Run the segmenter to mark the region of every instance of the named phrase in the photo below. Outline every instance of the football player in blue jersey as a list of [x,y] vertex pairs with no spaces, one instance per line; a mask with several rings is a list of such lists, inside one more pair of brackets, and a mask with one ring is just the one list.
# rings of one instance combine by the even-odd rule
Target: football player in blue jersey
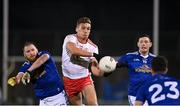
[[26,85],[26,84],[31,82],[33,85],[33,89],[34,87],[35,94],[40,100],[39,106],[48,106],[53,105],[51,106],[58,105],[67,105],[66,95],[64,90],[64,86],[58,73],[58,71],[54,61],[49,52],[45,51],[42,51],[38,52],[38,50],[34,43],[30,42],[26,42],[23,48],[24,57],[28,60],[21,66],[21,67],[18,74],[17,73],[16,77],[13,77],[8,80],[8,83],[13,86],[20,83],[22,80],[22,83]]
[[[120,57],[117,63],[117,68],[126,67],[128,68],[129,79],[128,96],[129,101],[130,105],[134,105],[136,97],[137,90],[139,89],[139,88],[144,82],[146,80],[151,76],[151,60],[156,56],[149,52],[152,45],[151,39],[150,39],[149,35],[144,34],[139,37],[138,38],[137,45],[139,49],[140,50],[130,53],[128,53],[124,55],[120,56]],[[145,103],[144,105],[146,105]]]
[[180,105],[180,80],[176,80],[175,78],[170,77],[164,74],[166,74],[168,70],[168,63],[166,58],[162,56],[156,56],[152,61],[152,73],[153,75],[151,79],[145,82],[143,86],[139,89],[137,94],[136,99],[135,105],[140,106],[144,103],[145,100],[147,100],[149,105]]

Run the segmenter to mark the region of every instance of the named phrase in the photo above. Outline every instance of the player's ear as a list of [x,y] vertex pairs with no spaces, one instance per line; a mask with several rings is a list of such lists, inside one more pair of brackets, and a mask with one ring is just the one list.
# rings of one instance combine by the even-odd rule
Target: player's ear
[[38,52],[38,48],[36,48],[37,54]]
[[78,30],[79,26],[77,25],[75,29],[76,32],[78,32]]
[[137,42],[137,47],[141,47],[139,45],[139,42]]
[[148,47],[152,47],[152,42],[150,42],[150,46]]
[[23,51],[23,55],[26,59],[26,55],[24,49]]
[[27,57],[25,53],[23,53],[25,59],[27,59]]
[[164,73],[166,74],[168,71],[168,69],[167,66]]

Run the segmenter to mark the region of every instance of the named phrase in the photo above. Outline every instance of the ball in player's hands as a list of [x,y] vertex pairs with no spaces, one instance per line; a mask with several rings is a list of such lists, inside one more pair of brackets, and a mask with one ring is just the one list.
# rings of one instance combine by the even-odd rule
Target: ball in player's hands
[[114,58],[110,56],[105,56],[101,58],[99,62],[99,67],[101,71],[107,72],[111,72],[115,70],[116,66],[116,62]]

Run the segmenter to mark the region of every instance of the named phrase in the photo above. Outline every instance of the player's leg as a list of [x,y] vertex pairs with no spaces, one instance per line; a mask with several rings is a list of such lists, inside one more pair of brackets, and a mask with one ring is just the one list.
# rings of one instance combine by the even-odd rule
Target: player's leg
[[79,80],[77,79],[70,79],[66,77],[63,77],[64,84],[66,93],[67,93],[68,99],[71,105],[82,105],[82,94],[79,89],[79,85],[78,87],[79,83]]
[[70,105],[82,105],[83,104],[82,101],[82,93],[80,93],[78,94],[67,98],[69,98]]
[[89,106],[90,105],[98,105],[97,100],[96,92],[93,84],[89,85],[86,85],[83,90],[83,94]]

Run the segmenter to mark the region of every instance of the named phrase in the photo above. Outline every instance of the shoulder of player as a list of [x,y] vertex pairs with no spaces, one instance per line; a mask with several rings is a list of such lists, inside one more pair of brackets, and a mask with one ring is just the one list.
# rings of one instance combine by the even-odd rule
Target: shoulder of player
[[25,61],[22,65],[21,67],[26,67],[32,64],[28,61]]
[[88,43],[96,48],[98,48],[98,46],[89,39],[88,38]]
[[151,53],[149,53],[149,56],[154,57],[156,57],[156,55]]
[[136,52],[129,52],[125,54],[128,56],[139,55],[138,51],[134,51]]
[[38,55],[48,54],[49,55],[51,54],[49,52],[44,50],[45,51],[40,51],[39,50]]
[[133,58],[137,55],[138,55],[138,52],[136,51],[134,52],[129,52],[121,56],[120,57],[119,59],[123,59],[121,58],[126,59]]
[[19,72],[24,72],[33,64],[29,62],[31,61],[25,61],[21,66],[19,69]]
[[[131,56],[140,55],[138,51],[134,51],[136,52],[132,52],[126,53],[127,56]],[[149,53],[149,56],[154,57],[155,57],[157,56],[151,53]]]
[[50,57],[51,59],[51,54],[47,51],[39,51],[37,57],[39,57],[43,55],[47,55],[49,59]]

